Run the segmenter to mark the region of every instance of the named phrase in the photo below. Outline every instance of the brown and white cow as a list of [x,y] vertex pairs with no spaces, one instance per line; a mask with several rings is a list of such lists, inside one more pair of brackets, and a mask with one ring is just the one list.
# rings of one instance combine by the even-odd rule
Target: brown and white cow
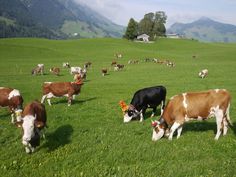
[[23,130],[22,143],[25,147],[26,154],[27,153],[29,153],[34,152],[35,148],[40,145],[40,138],[42,131],[47,125],[46,126],[47,119],[46,110],[44,105],[37,101],[33,101],[25,106],[24,110],[22,116],[23,114],[22,122],[18,122],[15,124],[19,127],[22,127]]
[[20,115],[22,111],[23,102],[23,98],[20,93],[19,90],[11,88],[1,87],[0,88],[0,107],[9,107],[11,114],[11,122],[14,123],[16,118],[16,121],[21,121],[21,115]]
[[40,74],[43,75],[44,73],[44,64],[39,64],[32,70],[31,74],[34,75]]
[[80,93],[83,82],[81,77],[76,77],[75,76],[76,80],[75,82],[45,82],[43,85],[43,95],[41,101],[41,103],[44,103],[44,100],[47,99],[49,105],[51,106],[51,102],[50,99],[54,97],[60,97],[64,96],[68,97],[68,106],[70,106],[72,101],[73,98],[74,100],[75,95],[77,95]]
[[106,68],[104,68],[100,71],[102,72],[102,76],[104,76],[108,73],[108,69]]
[[170,128],[169,136],[168,139],[171,140],[176,129],[177,129],[177,138],[179,138],[181,134],[183,125],[186,121],[193,120],[204,120],[211,117],[216,117],[217,131],[215,138],[217,141],[223,130],[223,135],[226,135],[228,128],[228,124],[231,125],[229,113],[231,96],[227,90],[223,89],[216,89],[202,92],[192,92],[180,94],[175,96],[171,98],[164,110],[164,111],[159,121],[152,122],[153,130],[152,140],[155,141],[159,140],[168,130]]
[[114,67],[114,71],[119,71],[123,69],[124,67],[124,65],[122,64],[118,64]]
[[50,67],[50,71],[51,73],[56,75],[59,76],[60,72],[60,68],[56,67],[52,67],[51,69]]

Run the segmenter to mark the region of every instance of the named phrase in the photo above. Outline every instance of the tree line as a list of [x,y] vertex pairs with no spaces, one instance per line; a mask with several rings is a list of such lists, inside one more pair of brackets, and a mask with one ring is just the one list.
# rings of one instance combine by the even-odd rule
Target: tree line
[[154,12],[156,13],[151,12],[144,15],[143,19],[140,20],[140,22],[135,21],[133,18],[130,19],[125,33],[123,37],[127,39],[132,40],[136,39],[138,35],[145,34],[149,35],[152,40],[154,40],[159,36],[165,36],[166,30],[165,25],[167,18],[165,12],[161,11]]

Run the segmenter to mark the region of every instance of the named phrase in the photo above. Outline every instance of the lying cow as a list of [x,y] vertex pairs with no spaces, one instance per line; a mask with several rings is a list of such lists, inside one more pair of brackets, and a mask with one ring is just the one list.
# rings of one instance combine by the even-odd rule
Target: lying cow
[[52,67],[51,69],[50,67],[50,71],[51,73],[56,75],[59,76],[60,72],[60,68],[56,67]]
[[204,120],[212,116],[216,117],[217,128],[217,132],[214,140],[218,140],[219,136],[221,135],[221,131],[223,131],[223,135],[226,135],[228,127],[228,123],[231,124],[229,115],[230,103],[231,97],[228,91],[223,89],[217,89],[213,90],[205,91],[203,92],[185,93],[172,97],[165,108],[163,113],[159,121],[153,122],[153,131],[152,140],[155,141],[159,140],[163,135],[168,133],[168,129],[170,128],[169,136],[169,140],[172,140],[173,134],[177,128],[177,138],[179,138],[181,134],[184,122],[191,120]]
[[126,109],[124,109],[125,105],[123,102],[120,102],[121,107],[124,114],[124,122],[129,122],[133,118],[140,116],[140,122],[144,121],[143,120],[143,115],[144,115],[147,108],[152,108],[153,110],[153,112],[151,116],[152,117],[154,116],[156,112],[157,106],[161,104],[161,112],[162,114],[165,105],[166,93],[166,88],[162,86],[156,86],[152,87],[141,89],[136,92],[135,93],[130,104],[131,105],[126,106]]
[[44,100],[47,99],[49,105],[51,106],[51,102],[50,99],[54,97],[60,97],[64,96],[68,97],[68,106],[70,106],[72,101],[73,98],[74,100],[74,96],[79,94],[81,90],[81,85],[82,87],[83,82],[81,77],[78,78],[77,77],[75,82],[45,82],[43,85],[43,95],[41,101],[41,103],[44,103]]
[[198,75],[200,76],[198,77],[205,78],[208,74],[208,70],[206,69],[202,69],[204,70],[200,71]]
[[23,115],[22,122],[18,122],[15,124],[19,127],[22,127],[23,131],[22,143],[25,147],[26,154],[27,153],[29,153],[34,152],[35,148],[40,145],[40,138],[42,131],[46,126],[47,117],[46,112],[45,106],[37,101],[33,101],[25,106],[23,113]]
[[9,109],[11,113],[11,122],[14,123],[16,119],[16,121],[21,121],[21,115],[23,103],[23,99],[19,91],[19,90],[14,89],[10,88],[0,87],[0,107],[9,107]]

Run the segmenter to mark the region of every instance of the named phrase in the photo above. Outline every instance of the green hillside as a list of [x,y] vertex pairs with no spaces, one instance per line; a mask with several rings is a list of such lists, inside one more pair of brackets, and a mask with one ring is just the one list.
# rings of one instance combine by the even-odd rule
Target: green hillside
[[[40,145],[33,154],[29,155],[25,153],[21,140],[22,132],[10,123],[10,115],[5,107],[0,109],[0,166],[1,176],[16,176],[20,177],[33,176],[104,176],[194,176],[235,176],[236,154],[235,149],[236,123],[236,91],[235,66],[236,44],[205,43],[189,40],[160,39],[154,43],[141,43],[109,38],[93,39],[63,40],[27,39],[0,39],[0,87],[12,87],[20,90],[24,98],[24,105],[35,99],[41,100],[42,92],[42,83],[46,81],[72,81],[73,77],[69,73],[68,69],[61,68],[61,76],[56,76],[49,73],[49,68],[53,66],[61,67],[63,62],[70,62],[72,66],[82,66],[87,61],[92,61],[92,66],[88,71],[87,80],[83,85],[81,93],[69,108],[65,98],[53,99],[51,107],[46,103],[49,127],[46,132],[46,140],[42,140]],[[151,141],[152,132],[150,115],[152,110],[147,111],[144,122],[134,121],[124,124],[121,110],[118,103],[122,99],[129,103],[135,91],[142,88],[161,84],[167,88],[167,99],[177,94],[189,91],[197,91],[220,88],[228,89],[231,93],[232,99],[230,114],[234,126],[225,137],[220,137],[218,141],[214,140],[216,125],[214,118],[206,121],[200,122],[195,121],[186,123],[183,129],[182,135],[177,141],[175,135],[173,140],[169,141],[165,138],[155,143]],[[125,70],[116,72],[110,67],[116,52],[122,53],[123,57],[118,62],[125,65]],[[144,58],[152,58],[169,59],[177,65],[173,68],[151,62],[143,62]],[[31,76],[31,69],[39,63],[45,63],[46,74],[42,76]],[[198,77],[198,72],[206,67],[209,71],[209,76],[203,80]],[[139,59],[139,64],[127,65],[129,59]],[[102,77],[101,70],[104,66],[109,69],[108,75]],[[152,119],[159,119],[158,115]]]
[[224,43],[236,42],[236,26],[230,24],[226,24],[215,21],[205,17],[203,17],[198,20],[191,23],[184,24],[182,23],[176,23],[171,26],[168,30],[168,33],[176,33],[182,35],[187,38],[192,38],[207,42],[226,42]]
[[0,38],[15,37],[37,37],[53,39],[78,38],[108,37],[114,37],[118,38],[122,37],[124,31],[124,27],[116,24],[84,5],[77,3],[73,0],[14,0],[8,1],[4,0],[0,0]]

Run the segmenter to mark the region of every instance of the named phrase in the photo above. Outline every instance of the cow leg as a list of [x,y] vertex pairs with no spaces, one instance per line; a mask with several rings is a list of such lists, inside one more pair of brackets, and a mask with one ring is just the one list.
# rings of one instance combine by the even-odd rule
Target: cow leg
[[41,99],[41,103],[44,103],[44,101],[47,96],[48,95],[43,95]]
[[154,117],[157,109],[157,107],[153,108],[153,114],[152,112],[151,117]]
[[175,122],[174,123],[171,128],[170,131],[169,138],[167,139],[172,140],[173,136],[174,133],[177,128],[180,128],[178,127],[182,124]]
[[145,114],[147,108],[143,108],[141,111],[140,116],[140,122],[143,122],[144,118],[144,114]]
[[140,122],[143,122],[144,119],[143,114],[141,111],[140,116]]
[[223,119],[223,123],[222,121],[223,125],[223,135],[225,136],[227,134],[228,126],[227,118],[225,116]]
[[13,112],[11,115],[11,123],[13,123],[14,125],[15,121],[15,114]]
[[26,153],[30,153],[31,151],[29,147],[27,146],[25,146],[25,149]]
[[51,106],[51,102],[50,98],[47,98],[47,101],[50,106]]
[[72,100],[72,96],[70,95],[68,95],[68,106],[71,106]]
[[41,100],[41,103],[44,103],[44,101],[47,97],[47,101],[50,106],[51,106],[51,100],[49,100],[55,96],[50,92],[51,93],[49,93],[45,95],[44,94]]
[[219,109],[215,112],[217,127],[217,132],[215,138],[215,140],[219,140],[218,139],[221,134],[222,125],[223,117],[223,111],[220,109]]
[[179,126],[179,128],[177,130],[177,140],[180,136],[182,131],[183,126]]
[[164,100],[162,101],[161,102],[161,115],[162,115],[164,110],[165,104],[165,100]]
[[76,95],[74,95],[73,94],[72,99],[75,100]]

